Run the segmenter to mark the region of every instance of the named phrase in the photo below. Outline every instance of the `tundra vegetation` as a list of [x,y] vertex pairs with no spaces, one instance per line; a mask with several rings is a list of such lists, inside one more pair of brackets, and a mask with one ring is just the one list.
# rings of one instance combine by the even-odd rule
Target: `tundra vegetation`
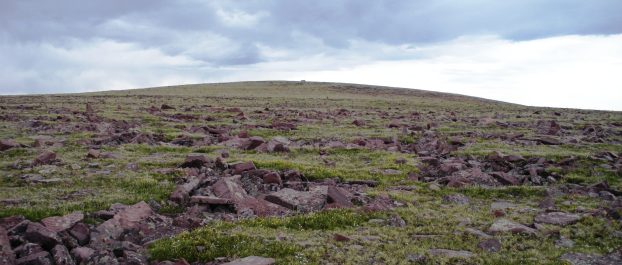
[[622,261],[622,112],[529,107],[458,95],[407,89],[333,83],[268,81],[177,86],[78,94],[17,96],[0,96],[0,264],[220,264],[246,258],[256,264],[618,264]]

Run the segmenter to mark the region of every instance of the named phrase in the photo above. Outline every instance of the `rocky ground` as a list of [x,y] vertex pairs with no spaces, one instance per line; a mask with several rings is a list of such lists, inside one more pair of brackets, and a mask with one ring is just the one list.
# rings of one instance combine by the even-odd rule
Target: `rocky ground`
[[344,84],[301,82],[249,82],[172,87],[72,95],[0,97],[0,264],[552,264],[622,264],[622,113],[566,109],[534,108],[442,93]]

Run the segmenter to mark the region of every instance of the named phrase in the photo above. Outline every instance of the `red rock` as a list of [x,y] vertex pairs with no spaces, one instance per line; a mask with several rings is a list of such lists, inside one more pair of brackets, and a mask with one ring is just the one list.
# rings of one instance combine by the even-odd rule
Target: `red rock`
[[83,212],[76,212],[63,216],[57,216],[44,218],[41,222],[45,226],[52,231],[56,233],[69,229],[77,223],[83,220],[84,216]]
[[286,212],[286,210],[279,206],[264,200],[258,199],[248,195],[236,178],[220,178],[212,187],[214,194],[221,198],[230,199],[234,204],[238,214],[254,214],[260,216],[265,216],[281,214]]
[[365,121],[361,120],[355,120],[351,123],[354,125],[359,127],[362,126],[366,125],[365,124]]
[[262,144],[266,142],[265,141],[262,137],[256,136],[254,136],[249,138],[249,141],[247,145],[244,149],[248,150],[252,150],[258,147]]
[[95,254],[95,252],[93,249],[86,247],[78,247],[73,249],[72,249],[71,253],[77,263],[82,264],[86,262],[89,258]]
[[199,154],[190,154],[188,155],[187,155],[185,160],[184,163],[179,167],[186,168],[200,168],[211,161],[208,158],[203,155]]
[[31,242],[39,244],[45,248],[50,249],[56,245],[62,242],[62,241],[55,232],[38,223],[29,223],[25,233],[25,239]]
[[206,204],[213,205],[232,205],[233,203],[231,200],[217,197],[209,196],[193,196],[189,199],[191,203]]
[[352,207],[353,205],[352,203],[346,194],[346,191],[338,187],[330,186],[329,185],[327,192],[327,194],[328,202],[331,203],[335,204],[341,207]]
[[52,256],[56,265],[74,265],[76,264],[74,260],[69,253],[68,249],[63,245],[61,244],[57,244],[51,251]]
[[6,230],[10,230],[16,225],[26,220],[24,216],[18,215],[17,216],[13,216],[2,218],[0,220],[0,227],[6,229]]
[[7,140],[0,140],[0,151],[4,151],[8,150],[12,148],[20,147],[20,144],[19,144],[13,140],[9,140],[11,139]]
[[263,182],[267,184],[275,184],[282,185],[282,181],[280,175],[276,172],[270,172],[270,173],[263,175]]
[[78,223],[72,227],[68,230],[69,234],[75,238],[80,245],[87,245],[90,239],[90,230],[88,226],[86,224],[82,223]]
[[502,184],[505,185],[520,185],[520,181],[517,179],[515,177],[503,172],[493,172],[489,174]]
[[53,162],[56,158],[56,154],[54,152],[48,151],[44,151],[38,155],[35,159],[32,164],[34,166],[49,164]]
[[45,251],[42,251],[37,253],[28,256],[17,259],[16,262],[17,265],[50,265],[54,264],[49,253]]
[[11,247],[10,241],[7,232],[4,228],[5,227],[0,226],[0,265],[10,265],[15,263],[15,255]]
[[87,154],[86,156],[87,158],[91,158],[95,159],[100,157],[101,155],[100,151],[95,149],[90,149]]
[[162,110],[175,110],[176,108],[171,106],[167,104],[162,104],[160,108]]
[[236,174],[240,174],[243,172],[256,169],[256,168],[253,162],[251,161],[246,162],[240,163],[233,165],[233,173]]
[[201,183],[201,178],[194,176],[189,178],[189,180],[185,183],[177,186],[176,188],[170,196],[169,199],[180,204],[183,204],[187,202],[189,198],[190,193],[194,191],[197,187],[198,188]]
[[120,238],[123,233],[130,230],[138,228],[140,222],[145,220],[148,217],[154,214],[152,210],[148,204],[144,202],[140,202],[134,205],[126,207],[116,213],[113,218],[106,221],[99,225],[95,230],[94,237],[92,234],[91,245],[94,241],[101,246],[105,246]]
[[351,240],[350,238],[346,236],[341,234],[335,233],[333,236],[334,240],[340,242],[346,242]]

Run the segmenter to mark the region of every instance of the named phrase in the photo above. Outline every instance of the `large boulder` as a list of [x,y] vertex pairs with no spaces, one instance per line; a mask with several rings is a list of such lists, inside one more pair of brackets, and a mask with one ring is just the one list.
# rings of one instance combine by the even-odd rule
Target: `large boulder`
[[30,242],[39,244],[40,245],[47,249],[50,249],[63,241],[58,237],[57,233],[38,223],[31,222],[28,225],[25,232],[24,238]]
[[41,222],[45,226],[52,231],[58,233],[66,230],[72,227],[77,223],[82,221],[84,218],[84,214],[81,212],[75,212],[62,216],[56,216],[44,218]]
[[99,247],[103,248],[108,246],[115,241],[120,239],[121,236],[127,231],[138,228],[140,223],[155,213],[146,202],[140,202],[136,204],[125,208],[116,213],[113,218],[106,221],[101,224],[95,229],[95,233],[91,237],[91,246]]

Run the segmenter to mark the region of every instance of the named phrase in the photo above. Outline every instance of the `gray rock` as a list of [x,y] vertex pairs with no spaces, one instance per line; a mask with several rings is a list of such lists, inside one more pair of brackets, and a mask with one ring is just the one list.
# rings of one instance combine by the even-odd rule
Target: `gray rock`
[[479,248],[485,251],[490,252],[498,252],[501,248],[502,247],[500,242],[496,239],[492,238],[480,242],[478,245]]
[[76,264],[74,260],[69,253],[69,252],[65,246],[61,244],[59,244],[54,247],[51,251],[54,260],[56,265],[74,265]]
[[470,201],[468,197],[462,194],[454,194],[450,195],[447,195],[442,198],[442,201],[446,203],[456,204],[461,205],[466,205],[470,203]]
[[467,233],[475,236],[482,239],[490,239],[493,237],[487,234],[482,231],[476,229],[470,228],[465,228],[464,232],[465,231]]
[[549,212],[547,213],[541,213],[535,217],[535,222],[554,225],[563,226],[569,225],[577,222],[581,219],[580,215],[561,212]]
[[267,258],[255,256],[250,256],[244,258],[235,260],[221,265],[272,265],[275,263],[275,259],[271,258]]
[[497,219],[491,226],[487,231],[494,234],[510,232],[513,233],[518,233],[525,234],[534,235],[538,232],[534,229],[526,226],[506,219]]
[[312,187],[309,192],[298,191],[289,188],[285,188],[270,194],[265,197],[266,200],[289,209],[305,212],[316,211],[322,208],[326,202],[327,198],[327,187]]
[[578,253],[568,253],[564,254],[559,258],[563,261],[565,261],[573,265],[617,265],[622,264],[622,250],[618,250],[606,255],[601,255]]

